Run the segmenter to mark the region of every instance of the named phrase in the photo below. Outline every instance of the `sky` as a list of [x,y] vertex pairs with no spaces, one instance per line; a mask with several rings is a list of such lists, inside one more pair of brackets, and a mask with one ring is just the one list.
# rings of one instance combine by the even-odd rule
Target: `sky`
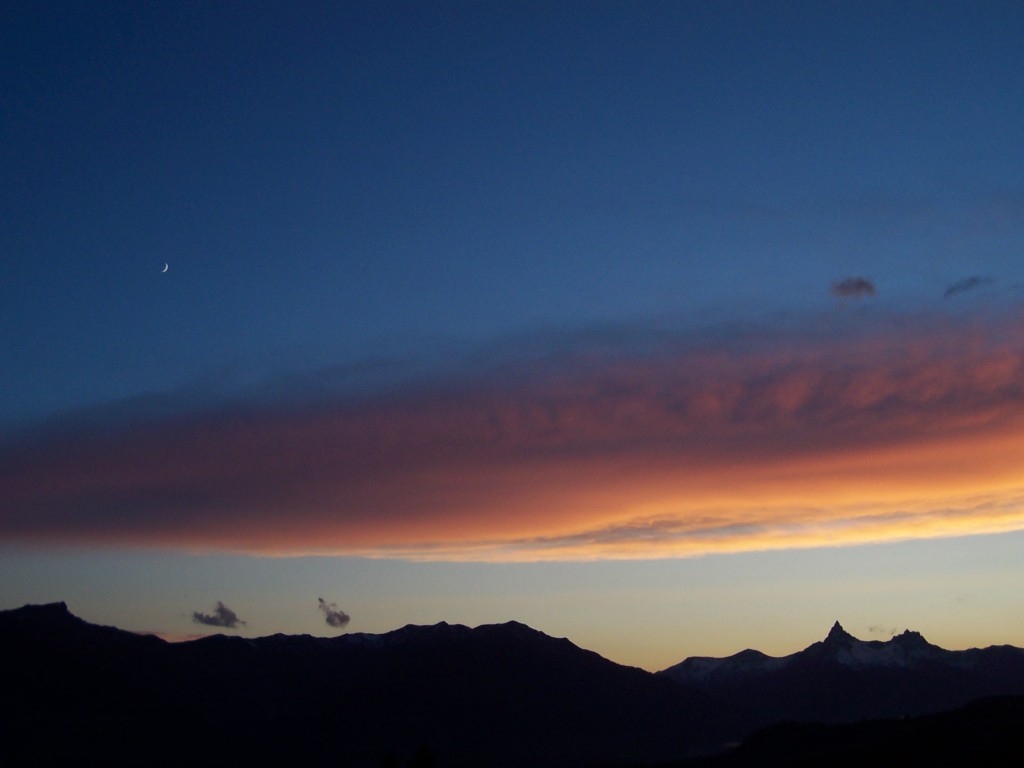
[[837,618],[855,636],[880,640],[909,627],[950,649],[1024,641],[1024,303],[1024,11],[1018,3],[870,2],[106,3],[7,3],[0,10],[0,241],[4,288],[0,311],[0,608],[61,600],[84,619],[178,639],[217,630],[247,635],[389,631],[409,623],[521,621],[623,663],[659,670],[692,655],[725,655],[749,647],[784,655],[822,638]]

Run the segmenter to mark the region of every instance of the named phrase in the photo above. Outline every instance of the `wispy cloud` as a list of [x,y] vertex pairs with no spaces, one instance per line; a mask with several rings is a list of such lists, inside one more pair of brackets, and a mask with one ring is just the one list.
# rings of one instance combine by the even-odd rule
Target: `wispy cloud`
[[848,277],[832,283],[830,287],[830,292],[835,296],[842,298],[860,298],[873,296],[877,293],[873,282],[863,277]]
[[946,290],[944,294],[944,298],[949,298],[958,294],[964,293],[981,286],[991,284],[995,282],[994,278],[981,276],[972,276],[960,280],[950,285]]
[[890,638],[894,637],[899,632],[898,628],[892,628],[881,625],[871,625],[868,629],[869,633],[874,634],[882,635]]
[[227,607],[222,602],[218,601],[212,614],[208,614],[198,611],[194,611],[192,615],[193,622],[205,625],[233,629],[246,624],[246,622],[241,620],[234,611]]
[[556,355],[542,344],[482,362],[472,375],[463,371],[374,395],[233,405],[99,427],[54,430],[0,447],[0,539],[106,543],[272,553],[325,553],[448,559],[542,559],[679,556],[724,551],[863,542],[1024,528],[1020,468],[1024,460],[1024,326],[1017,315],[987,319],[896,317],[856,329],[831,325],[828,317],[778,328],[690,335],[626,333],[558,339]]

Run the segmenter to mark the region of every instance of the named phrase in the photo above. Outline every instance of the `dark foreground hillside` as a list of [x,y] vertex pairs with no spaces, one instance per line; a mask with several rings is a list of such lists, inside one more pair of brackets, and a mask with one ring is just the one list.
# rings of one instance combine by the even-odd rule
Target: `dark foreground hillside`
[[688,760],[674,764],[673,768],[815,768],[826,766],[861,766],[907,768],[911,766],[991,768],[1010,768],[1024,765],[1024,697],[1001,697],[981,700],[953,712],[916,718],[835,725],[811,724],[789,724],[773,726],[753,735],[739,747],[719,756]]

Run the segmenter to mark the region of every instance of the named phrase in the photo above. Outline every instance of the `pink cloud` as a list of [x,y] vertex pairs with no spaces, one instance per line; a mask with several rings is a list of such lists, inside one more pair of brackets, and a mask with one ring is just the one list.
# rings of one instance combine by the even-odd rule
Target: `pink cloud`
[[1020,323],[959,327],[936,319],[881,326],[856,336],[824,333],[732,338],[702,347],[670,343],[637,355],[626,350],[565,356],[559,364],[517,361],[513,374],[464,376],[436,386],[357,401],[342,399],[313,406],[243,407],[63,434],[7,446],[0,462],[0,538],[55,542],[96,542],[261,552],[333,552],[375,556],[508,558],[671,555],[775,546],[803,546],[914,536],[986,531],[1024,527],[1024,510],[992,503],[979,513],[971,498],[1018,498],[1015,477],[1024,454],[1024,336]]

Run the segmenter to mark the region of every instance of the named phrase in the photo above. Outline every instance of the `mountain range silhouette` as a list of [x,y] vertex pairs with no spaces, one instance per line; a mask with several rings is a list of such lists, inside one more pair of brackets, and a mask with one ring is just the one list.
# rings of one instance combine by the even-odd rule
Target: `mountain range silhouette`
[[[657,674],[627,667],[516,622],[470,628],[459,625],[408,626],[380,635],[352,633],[330,638],[278,635],[253,639],[215,635],[181,644],[89,623],[58,603],[0,612],[0,765],[163,765],[310,761],[333,766],[612,766],[785,764],[799,758],[779,745],[839,744],[846,729],[881,720],[927,732],[927,720],[990,696],[1024,696],[1024,651],[1008,645],[954,652],[942,649],[909,631],[885,641],[859,641],[836,624],[826,638],[793,655],[774,658],[750,649],[723,659],[689,658]],[[997,708],[992,724],[1024,716],[1023,698],[968,707],[975,722],[980,707]],[[936,730],[947,737],[957,731],[947,723]],[[880,741],[899,753],[891,734]],[[832,728],[811,734],[785,729]],[[823,758],[812,750],[807,765]]]

